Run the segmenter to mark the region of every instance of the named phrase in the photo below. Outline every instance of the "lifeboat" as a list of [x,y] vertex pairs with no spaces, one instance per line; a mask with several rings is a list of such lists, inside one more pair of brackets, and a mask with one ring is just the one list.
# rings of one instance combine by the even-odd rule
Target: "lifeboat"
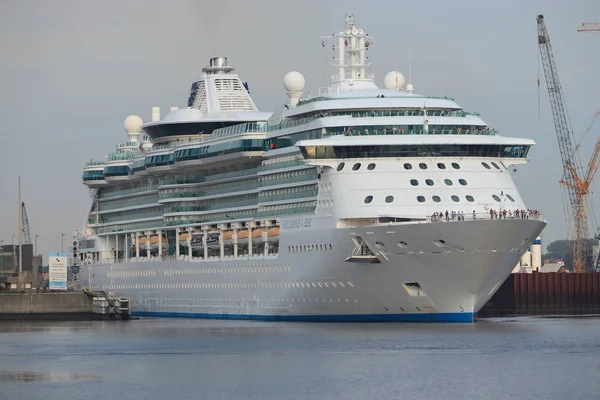
[[265,229],[263,228],[257,228],[252,231],[252,241],[253,245],[263,243],[263,234],[265,231]]
[[[203,247],[203,243],[202,239],[203,235],[202,233],[192,233],[191,239],[191,243],[192,249],[202,249]],[[179,235],[179,238],[180,246],[188,248],[188,241],[189,233],[183,233]]]
[[[151,237],[150,238],[150,247],[153,249],[158,249],[159,245],[158,246],[159,240],[158,235],[156,235]],[[168,242],[166,237],[164,236],[162,236],[162,248],[165,249],[167,248]]]
[[[146,247],[147,239],[144,235],[144,237],[139,237],[139,241],[140,249],[142,250],[146,250]],[[132,241],[131,248],[134,252],[136,248],[135,240]]]
[[233,243],[233,236],[234,232],[232,231],[226,231],[224,232],[223,233],[223,241],[226,246],[234,244]]
[[274,228],[270,228],[267,233],[268,239],[270,243],[277,243],[279,242],[280,228],[278,227],[272,227]]
[[252,238],[253,244],[259,244],[264,243],[264,237],[266,233],[269,243],[278,243],[279,241],[280,227],[273,227],[268,229],[262,228],[255,229],[252,233]]
[[208,232],[206,241],[208,249],[209,248],[219,248],[220,246],[219,238],[220,234],[219,231],[212,231]]
[[244,230],[238,230],[237,236],[238,238],[238,244],[245,245],[248,243],[248,230],[246,229],[242,229]]

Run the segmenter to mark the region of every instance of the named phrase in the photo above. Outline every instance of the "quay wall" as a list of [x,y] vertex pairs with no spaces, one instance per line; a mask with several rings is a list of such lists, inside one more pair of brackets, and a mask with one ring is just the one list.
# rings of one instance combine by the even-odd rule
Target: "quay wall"
[[518,315],[571,315],[600,314],[600,273],[596,272],[582,273],[535,273],[530,274],[524,273],[512,273],[490,300],[478,313],[479,318]]
[[0,293],[0,319],[31,318],[65,316],[69,316],[75,318],[78,316],[88,316],[92,314],[92,298],[81,292],[68,292],[60,293],[55,292],[51,293]]

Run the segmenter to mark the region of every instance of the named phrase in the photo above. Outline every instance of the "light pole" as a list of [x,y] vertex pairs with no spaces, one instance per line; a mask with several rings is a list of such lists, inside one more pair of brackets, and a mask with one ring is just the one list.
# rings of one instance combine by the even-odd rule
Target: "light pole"
[[64,239],[63,241],[65,234],[66,233],[61,233],[61,253],[64,253]]
[[3,240],[0,240],[0,271],[4,270],[3,269],[3,255],[4,257],[3,250]]
[[36,257],[37,256],[39,255],[37,251],[37,241],[39,236],[37,233],[35,236],[35,247],[34,252]]
[[13,273],[16,263],[16,249],[14,245],[14,239],[16,235],[16,233],[13,233],[11,239],[12,255],[13,255],[11,264],[13,269]]

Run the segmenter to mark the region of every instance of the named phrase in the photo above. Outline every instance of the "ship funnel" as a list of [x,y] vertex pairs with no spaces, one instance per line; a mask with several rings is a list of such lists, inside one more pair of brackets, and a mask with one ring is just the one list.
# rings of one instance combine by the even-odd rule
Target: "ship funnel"
[[235,68],[228,66],[227,61],[227,57],[214,57],[209,60],[209,66],[202,69],[202,71],[209,74],[226,74],[232,72]]
[[223,67],[227,66],[227,57],[215,57],[210,59],[209,64],[210,67]]

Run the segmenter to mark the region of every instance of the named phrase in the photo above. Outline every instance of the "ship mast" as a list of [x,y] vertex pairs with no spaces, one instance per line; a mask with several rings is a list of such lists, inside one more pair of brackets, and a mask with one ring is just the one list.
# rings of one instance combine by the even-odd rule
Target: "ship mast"
[[325,47],[325,42],[331,39],[337,39],[337,45],[334,41],[333,49],[337,51],[337,56],[336,63],[332,64],[337,68],[337,76],[333,76],[333,85],[338,91],[351,91],[357,89],[378,88],[373,81],[373,74],[364,72],[370,64],[366,64],[366,52],[372,44],[372,37],[368,36],[362,29],[356,26],[356,17],[352,16],[346,16],[344,30],[338,33],[323,37],[321,42],[323,47]]

